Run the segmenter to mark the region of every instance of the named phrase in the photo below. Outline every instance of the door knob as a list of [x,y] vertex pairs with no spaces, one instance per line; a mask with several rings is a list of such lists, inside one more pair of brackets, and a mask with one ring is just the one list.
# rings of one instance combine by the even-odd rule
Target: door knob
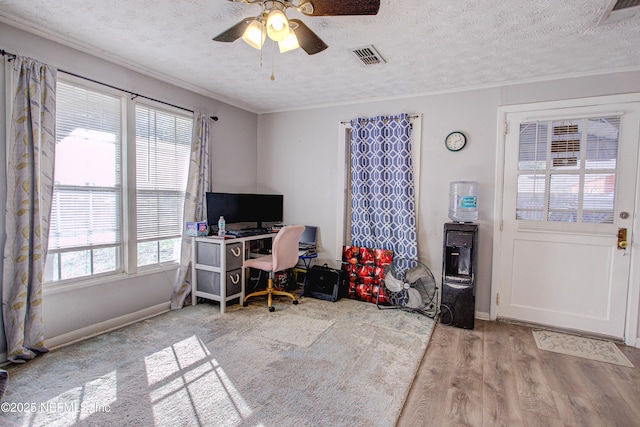
[[617,248],[620,250],[624,250],[626,249],[628,244],[627,241],[627,229],[625,228],[620,228],[618,229],[617,240]]

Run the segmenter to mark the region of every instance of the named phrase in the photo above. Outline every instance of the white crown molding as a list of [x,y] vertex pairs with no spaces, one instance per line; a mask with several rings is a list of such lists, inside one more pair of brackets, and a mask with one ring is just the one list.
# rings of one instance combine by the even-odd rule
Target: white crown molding
[[516,85],[538,83],[557,80],[586,77],[611,74],[625,72],[631,72],[640,71],[640,66],[595,71],[571,73],[517,80],[511,80],[499,82],[445,89],[442,90],[421,92],[409,95],[405,95],[366,98],[355,100],[297,107],[288,109],[258,110],[256,114],[265,114],[296,111],[352,105],[376,102],[393,101],[393,100],[442,95],[479,90],[490,89]]
[[252,108],[237,101],[213,92],[209,90],[149,69],[131,64],[117,55],[113,55],[73,39],[48,32],[25,21],[15,19],[14,17],[8,17],[0,12],[0,21],[8,25],[46,39],[59,44],[104,60],[149,77],[198,94],[249,112],[256,113]]

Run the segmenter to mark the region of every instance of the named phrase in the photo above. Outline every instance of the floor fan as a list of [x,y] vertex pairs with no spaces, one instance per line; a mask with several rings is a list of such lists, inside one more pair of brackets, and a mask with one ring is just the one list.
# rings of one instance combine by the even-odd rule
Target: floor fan
[[384,285],[378,293],[376,302],[379,309],[389,308],[400,309],[418,313],[434,319],[438,312],[438,287],[432,272],[425,264],[415,259],[396,258],[390,265],[386,267],[383,276]]

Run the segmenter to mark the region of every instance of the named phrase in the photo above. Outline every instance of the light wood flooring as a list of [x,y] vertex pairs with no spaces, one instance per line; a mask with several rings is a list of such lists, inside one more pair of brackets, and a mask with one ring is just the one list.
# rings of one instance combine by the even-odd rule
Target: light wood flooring
[[594,426],[640,426],[640,349],[617,345],[636,368],[630,368],[539,350],[529,327],[500,322],[476,321],[474,330],[466,330],[437,324],[397,424],[398,427],[417,426]]

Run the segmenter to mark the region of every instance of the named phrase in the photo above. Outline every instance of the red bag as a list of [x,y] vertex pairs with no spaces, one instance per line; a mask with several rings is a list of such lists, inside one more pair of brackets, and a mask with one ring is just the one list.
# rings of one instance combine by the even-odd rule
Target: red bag
[[383,276],[385,267],[392,263],[393,257],[393,251],[386,249],[376,249],[354,246],[344,246],[342,253],[342,268],[348,281],[346,296],[349,298],[367,302],[385,305],[389,304],[389,292],[383,285]]

